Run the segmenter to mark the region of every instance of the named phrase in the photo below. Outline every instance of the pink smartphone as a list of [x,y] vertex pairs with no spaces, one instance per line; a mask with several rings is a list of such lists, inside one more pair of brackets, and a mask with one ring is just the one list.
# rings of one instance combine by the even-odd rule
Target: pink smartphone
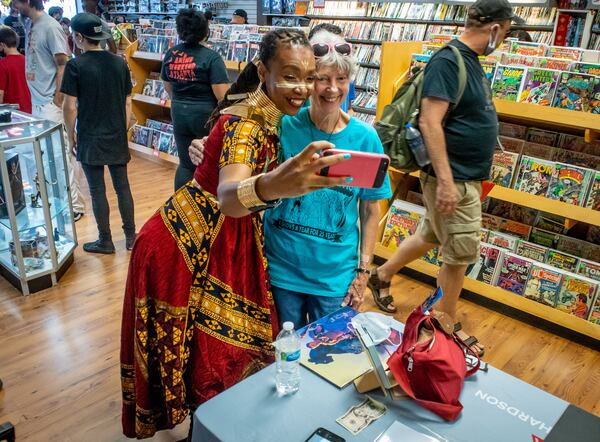
[[350,154],[351,158],[347,160],[329,167],[322,168],[319,174],[322,176],[335,177],[352,177],[353,181],[346,186],[365,188],[377,188],[381,187],[385,179],[388,169],[390,159],[387,155],[383,154],[337,149],[329,149],[322,152],[322,156],[329,156],[339,154]]

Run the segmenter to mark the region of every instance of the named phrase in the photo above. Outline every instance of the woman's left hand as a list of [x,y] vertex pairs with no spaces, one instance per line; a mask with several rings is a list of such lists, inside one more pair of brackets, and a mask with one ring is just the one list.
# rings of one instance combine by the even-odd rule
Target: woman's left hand
[[364,293],[367,286],[369,275],[366,273],[357,273],[357,274],[349,288],[348,292],[341,305],[343,307],[349,305],[354,309],[358,309],[362,304],[364,300]]

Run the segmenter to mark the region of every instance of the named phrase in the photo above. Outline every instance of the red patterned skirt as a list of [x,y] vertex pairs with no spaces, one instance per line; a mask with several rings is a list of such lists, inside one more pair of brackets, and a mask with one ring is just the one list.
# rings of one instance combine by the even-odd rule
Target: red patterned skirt
[[124,303],[121,337],[121,374],[123,398],[122,424],[125,436],[141,438],[151,437],[156,431],[171,428],[184,420],[190,410],[228,388],[273,360],[272,342],[277,332],[277,319],[270,289],[263,250],[262,223],[258,214],[236,219],[223,216],[214,197],[190,184],[179,190],[141,229],[131,256]]

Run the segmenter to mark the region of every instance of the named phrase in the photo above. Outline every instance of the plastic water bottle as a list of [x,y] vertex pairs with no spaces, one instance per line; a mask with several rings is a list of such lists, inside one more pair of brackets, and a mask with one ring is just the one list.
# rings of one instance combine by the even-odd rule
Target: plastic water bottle
[[409,147],[414,156],[417,163],[420,167],[430,164],[430,160],[421,134],[419,130],[409,123],[405,125],[406,129],[406,140]]
[[275,344],[276,352],[276,376],[275,378],[277,391],[282,395],[286,395],[294,393],[299,390],[300,382],[300,372],[299,361],[300,357],[301,341],[294,329],[294,324],[291,322],[285,322],[282,330],[277,337]]

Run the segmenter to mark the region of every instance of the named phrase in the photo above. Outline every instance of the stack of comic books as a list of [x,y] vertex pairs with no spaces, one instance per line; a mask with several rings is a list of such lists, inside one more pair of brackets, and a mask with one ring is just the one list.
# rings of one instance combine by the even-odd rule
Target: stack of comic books
[[402,241],[415,233],[419,222],[425,212],[425,208],[397,199],[396,199],[391,206],[383,234],[382,241],[382,245],[392,250],[396,249]]

